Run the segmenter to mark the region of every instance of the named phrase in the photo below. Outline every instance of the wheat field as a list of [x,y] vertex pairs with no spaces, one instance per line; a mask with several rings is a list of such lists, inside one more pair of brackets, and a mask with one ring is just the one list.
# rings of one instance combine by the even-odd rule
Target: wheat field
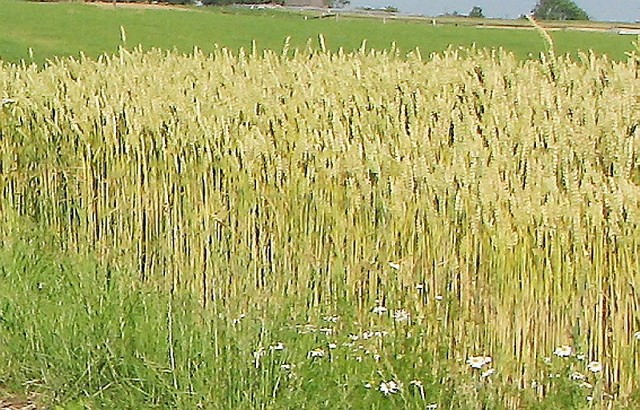
[[[574,392],[585,406],[631,403],[640,380],[640,319],[638,315],[640,212],[640,55],[632,52],[626,61],[616,62],[587,53],[574,60],[547,54],[536,60],[521,61],[501,50],[453,49],[429,56],[363,49],[352,53],[323,51],[322,38],[318,49],[232,52],[222,47],[211,54],[124,50],[111,57],[58,59],[43,67],[7,64],[0,65],[0,212],[5,239],[25,218],[53,235],[58,252],[94,257],[98,265],[128,273],[121,287],[187,296],[194,301],[189,314],[237,323],[252,311],[269,327],[269,318],[284,314],[297,335],[284,344],[294,344],[326,312],[346,318],[330,331],[337,342],[327,349],[358,349],[358,341],[392,333],[393,341],[379,344],[373,365],[402,356],[430,357],[434,386],[461,377],[457,396],[439,407],[523,408],[563,389]],[[394,396],[405,395],[404,407],[436,405],[421,395],[423,381],[372,380],[356,388],[376,393],[380,401],[371,408],[386,408]],[[326,359],[327,347],[303,352],[300,363]],[[256,369],[262,357],[283,346],[253,346]]]

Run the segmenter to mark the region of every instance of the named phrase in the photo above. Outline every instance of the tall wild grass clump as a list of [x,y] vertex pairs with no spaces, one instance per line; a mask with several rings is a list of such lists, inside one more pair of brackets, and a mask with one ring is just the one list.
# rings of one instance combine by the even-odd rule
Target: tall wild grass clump
[[[50,247],[62,254],[94,261],[97,279],[86,273],[76,287],[100,286],[108,272],[119,272],[119,291],[103,294],[109,304],[119,293],[148,292],[164,307],[155,319],[162,323],[164,370],[127,379],[160,380],[161,390],[133,385],[172,406],[215,402],[212,390],[194,376],[214,357],[229,357],[227,373],[203,372],[227,392],[227,405],[280,405],[318,398],[318,406],[355,402],[373,408],[401,396],[396,405],[486,406],[516,408],[552,398],[585,405],[613,399],[629,404],[640,381],[638,304],[640,224],[640,84],[637,55],[621,63],[583,53],[578,61],[551,55],[552,61],[519,61],[506,52],[454,49],[424,58],[417,51],[402,59],[395,53],[363,50],[355,53],[307,51],[233,53],[223,48],[209,55],[121,50],[117,56],[56,60],[46,66],[0,65],[0,215],[2,236],[9,239],[27,222],[49,233]],[[241,344],[230,335],[245,316],[254,325]],[[181,302],[181,343],[175,342],[173,297]],[[285,348],[291,353],[262,374],[263,362]],[[193,360],[197,330],[210,357]],[[119,346],[145,365],[143,347]],[[325,380],[324,392],[343,392],[323,397],[310,380]],[[299,373],[283,377],[273,369],[288,372],[297,356]],[[105,394],[106,384],[74,395]],[[359,374],[362,358],[375,357]],[[110,340],[129,340],[115,331]],[[70,293],[80,304],[84,293]],[[286,344],[301,340],[298,350]],[[334,368],[319,367],[325,360]]]

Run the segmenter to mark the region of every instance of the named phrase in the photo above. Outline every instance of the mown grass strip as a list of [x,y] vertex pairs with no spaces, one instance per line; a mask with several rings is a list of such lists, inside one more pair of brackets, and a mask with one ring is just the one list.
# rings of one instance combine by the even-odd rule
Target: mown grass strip
[[[417,48],[424,54],[442,51],[450,46],[504,47],[521,58],[536,57],[544,50],[544,45],[532,30],[518,30],[446,25],[432,27],[427,21],[413,22],[388,20],[384,25],[381,20],[352,18],[305,20],[303,15],[285,12],[236,10],[232,8],[190,9],[184,10],[140,9],[73,3],[36,3],[13,0],[1,0],[0,24],[3,28],[0,38],[0,58],[5,61],[16,62],[22,59],[41,63],[56,56],[78,56],[81,52],[93,57],[106,53],[114,53],[120,44],[120,26],[124,27],[128,35],[128,47],[141,45],[146,49],[153,47],[189,53],[194,47],[213,52],[215,44],[236,50],[240,48],[251,49],[254,41],[259,49],[279,50],[287,37],[291,38],[291,48],[305,49],[310,38],[314,44],[320,34],[324,35],[330,50],[342,48],[349,51],[358,49],[365,38],[370,48],[389,49],[393,41],[403,54]],[[576,55],[577,50],[587,51],[592,48],[596,53],[609,55],[611,59],[623,59],[625,51],[631,50],[631,41],[628,37],[605,33],[561,31],[552,33],[559,54],[570,53]],[[29,47],[34,51],[30,56]]]

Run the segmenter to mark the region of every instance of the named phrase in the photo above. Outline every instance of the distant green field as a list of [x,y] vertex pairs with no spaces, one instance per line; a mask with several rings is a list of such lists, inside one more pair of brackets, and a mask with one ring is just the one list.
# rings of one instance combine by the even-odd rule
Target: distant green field
[[[74,3],[33,3],[11,0],[0,0],[0,59],[14,63],[23,59],[40,63],[54,56],[78,55],[81,51],[90,56],[114,52],[120,44],[120,25],[126,29],[128,47],[141,45],[145,48],[157,47],[189,52],[196,46],[208,52],[218,45],[233,49],[250,48],[254,39],[259,49],[281,49],[286,37],[291,37],[291,47],[304,48],[310,39],[315,46],[319,34],[325,36],[327,48],[352,50],[361,46],[363,40],[367,39],[367,48],[388,49],[394,41],[401,52],[407,52],[417,47],[424,53],[443,50],[450,45],[457,46],[502,47],[525,59],[530,54],[536,55],[544,49],[544,43],[533,30],[515,30],[446,25],[433,26],[422,21],[401,21],[354,18],[305,19],[303,15],[285,12],[240,10],[231,8],[216,8],[179,10],[161,9],[137,9]],[[558,53],[574,53],[578,50],[593,50],[599,54],[607,54],[613,59],[622,59],[630,48],[633,38],[606,33],[561,31],[552,33]]]

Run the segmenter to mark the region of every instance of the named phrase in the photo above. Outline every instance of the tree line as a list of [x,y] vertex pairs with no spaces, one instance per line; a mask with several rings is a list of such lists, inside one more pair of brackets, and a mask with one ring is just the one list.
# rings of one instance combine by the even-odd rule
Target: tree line
[[[534,18],[541,20],[589,20],[589,15],[572,0],[538,0],[531,12]],[[217,6],[236,4],[278,4],[283,5],[286,0],[162,0],[161,3],[176,4],[191,4],[195,3],[203,5],[219,5]],[[483,9],[479,6],[474,6],[469,13],[467,17],[480,18],[484,18]],[[326,4],[332,7],[342,7],[350,3],[348,0],[326,0]],[[115,0],[115,1],[148,3],[150,0]],[[455,11],[454,13],[449,14],[455,16],[463,16]]]
[[[589,20],[589,15],[572,0],[539,0],[531,11],[531,15],[536,19],[541,20]],[[484,18],[482,7],[474,6],[469,13],[467,17],[478,18]],[[456,11],[450,15],[461,16]]]

